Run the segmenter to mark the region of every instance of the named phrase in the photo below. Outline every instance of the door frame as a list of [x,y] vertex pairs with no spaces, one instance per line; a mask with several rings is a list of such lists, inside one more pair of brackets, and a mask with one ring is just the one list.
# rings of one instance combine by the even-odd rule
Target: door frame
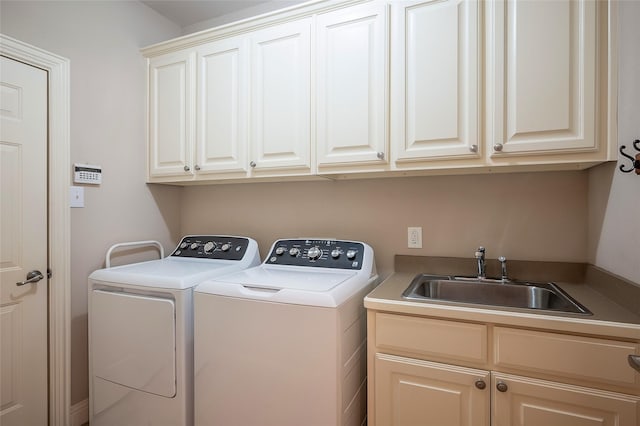
[[7,36],[0,34],[0,54],[7,57],[42,69],[48,72],[48,247],[49,267],[53,273],[48,282],[48,305],[49,309],[48,324],[49,340],[48,344],[49,362],[48,366],[49,384],[48,396],[49,402],[49,426],[63,426],[69,424],[70,402],[70,277],[70,215],[68,199],[68,190],[70,179],[70,60]]

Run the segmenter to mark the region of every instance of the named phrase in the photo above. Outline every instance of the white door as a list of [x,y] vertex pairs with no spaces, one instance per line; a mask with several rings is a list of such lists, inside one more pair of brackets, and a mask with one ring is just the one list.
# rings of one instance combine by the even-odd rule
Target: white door
[[47,72],[42,70],[2,57],[0,71],[0,265],[0,421],[3,426],[37,426],[47,424],[48,409],[47,386],[47,280],[20,285],[31,271],[39,271],[46,277],[47,268]]

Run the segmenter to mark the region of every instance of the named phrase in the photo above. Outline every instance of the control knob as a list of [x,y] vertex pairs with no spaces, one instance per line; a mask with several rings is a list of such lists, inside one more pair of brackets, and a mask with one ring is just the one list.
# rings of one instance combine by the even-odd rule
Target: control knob
[[357,252],[356,250],[348,250],[346,254],[346,255],[349,260],[353,260],[356,256]]
[[207,254],[209,254],[215,249],[216,245],[214,242],[208,241],[204,246],[204,252]]
[[279,256],[280,256],[285,253],[286,249],[286,248],[281,246],[276,248],[275,253]]
[[339,258],[341,253],[338,249],[333,249],[331,253],[332,258],[337,259]]
[[196,250],[198,247],[198,243],[193,243],[190,245],[190,249],[192,250]]
[[184,249],[188,247],[188,243],[186,242],[182,242],[180,245],[180,249]]
[[231,248],[231,244],[227,243],[226,243],[221,246],[221,250],[224,252],[226,252]]
[[309,248],[307,255],[310,260],[315,260],[321,257],[323,251],[316,246],[313,247]]
[[294,257],[296,257],[300,252],[300,250],[298,248],[294,247],[289,250],[289,254]]

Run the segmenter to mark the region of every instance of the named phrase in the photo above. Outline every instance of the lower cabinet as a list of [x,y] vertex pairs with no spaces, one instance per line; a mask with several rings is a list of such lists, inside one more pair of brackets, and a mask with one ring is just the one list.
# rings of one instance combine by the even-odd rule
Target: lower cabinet
[[375,354],[375,424],[401,426],[423,425],[446,426],[511,426],[515,425],[532,426],[637,426],[640,419],[638,415],[640,408],[639,398],[629,395],[505,374],[383,354]]
[[638,397],[559,383],[497,373],[492,373],[492,424],[498,426],[524,425],[565,426],[638,426],[639,422],[640,405]]
[[473,323],[369,311],[368,330],[368,422],[369,426],[517,426],[640,426],[640,377],[626,362],[627,356],[640,351],[639,342],[617,341],[596,336],[575,336],[568,334],[506,327],[495,324]]
[[375,421],[377,425],[423,425],[446,426],[462,425],[469,426],[490,426],[490,394],[489,385],[490,375],[488,371],[478,370],[377,353],[375,363]]

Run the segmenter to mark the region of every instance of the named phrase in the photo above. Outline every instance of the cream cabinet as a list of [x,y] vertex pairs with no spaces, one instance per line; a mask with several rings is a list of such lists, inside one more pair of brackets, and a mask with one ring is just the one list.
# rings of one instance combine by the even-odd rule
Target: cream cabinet
[[383,1],[338,10],[317,16],[317,120],[317,161],[319,172],[334,170],[346,165],[350,170],[384,170],[388,162],[388,21],[388,7]]
[[376,391],[375,412],[375,422],[379,425],[391,425],[486,426],[490,426],[490,392],[488,388],[490,380],[489,372],[442,364],[433,363],[417,359],[403,358],[385,354],[377,354],[375,362]]
[[587,388],[499,373],[492,373],[492,426],[527,425],[562,426],[636,426],[640,420],[640,406],[639,397]]
[[529,170],[582,169],[616,158],[616,3],[612,1],[570,0],[545,1],[523,0],[396,0],[329,0],[305,3],[283,11],[205,31],[144,49],[149,69],[149,97],[148,174],[150,182],[182,183],[191,181],[244,180],[248,178],[287,179],[363,177]]
[[248,151],[248,111],[249,43],[245,37],[236,36],[206,44],[197,48],[197,124],[194,167],[199,177],[205,175],[223,174],[227,176],[245,176],[249,170]]
[[607,118],[597,114],[607,110],[606,83],[607,69],[598,47],[607,42],[606,25],[606,3],[588,0],[528,1],[507,0],[486,2],[486,45],[487,49],[486,88],[486,133],[488,162],[495,165],[544,163],[554,161],[571,161],[595,159],[607,159],[606,136],[597,132],[607,129]]
[[515,328],[499,325],[445,320],[368,310],[368,425],[411,425],[415,424],[493,426],[531,425],[562,426],[570,425],[583,426],[599,425],[636,426],[640,423],[640,375],[627,364],[627,356],[640,353],[640,343],[619,341],[597,336],[573,336],[568,334]]
[[263,175],[311,174],[311,34],[312,18],[305,18],[300,20],[277,25],[250,34],[251,46],[251,66],[249,139],[251,148],[250,163],[253,175]]
[[467,165],[482,164],[481,101],[482,79],[480,54],[482,50],[481,3],[474,0],[418,1],[393,1],[392,10],[392,46],[391,117],[392,161],[397,169],[428,167],[433,160],[464,160]]
[[192,51],[180,51],[152,58],[149,62],[149,98],[148,173],[150,178],[169,177],[174,180],[189,179],[193,177],[193,167],[192,158],[195,127],[195,68],[196,54]]
[[149,60],[149,181],[154,182],[165,182],[296,175],[310,175],[312,166],[311,125],[311,18],[305,18],[206,43],[184,50],[155,57]]

